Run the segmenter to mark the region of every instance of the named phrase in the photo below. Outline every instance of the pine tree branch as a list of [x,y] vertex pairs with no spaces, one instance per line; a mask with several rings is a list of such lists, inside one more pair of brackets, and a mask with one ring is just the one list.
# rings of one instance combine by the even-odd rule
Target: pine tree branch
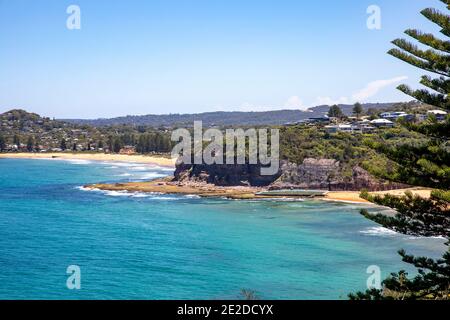
[[405,31],[406,34],[417,40],[421,43],[428,46],[440,51],[447,52],[445,53],[450,53],[450,41],[445,41],[435,37],[433,34],[425,33],[422,32],[414,29],[409,29]]
[[448,69],[447,70],[447,71],[435,69],[428,61],[425,61],[405,52],[395,48],[394,49],[390,49],[387,53],[418,68],[431,72],[444,76],[449,76]]
[[415,45],[411,43],[404,39],[396,39],[391,42],[399,48],[409,53],[418,58],[425,60],[427,64],[429,69],[435,70],[443,72],[448,75],[449,71],[448,61],[450,60],[450,56],[446,54],[442,54],[437,51],[433,49],[429,49],[425,51],[421,50]]
[[397,211],[396,216],[389,216],[381,213],[373,214],[363,209],[360,213],[365,217],[384,226],[385,227],[404,234],[419,236],[443,236],[450,239],[450,203],[438,198],[432,196],[428,199],[415,195],[410,192],[406,192],[404,196],[395,196],[388,194],[383,196],[377,195],[372,195],[366,192],[362,192],[361,197],[376,204],[389,207]]
[[447,5],[447,9],[450,10],[450,1],[448,0],[439,0],[442,2],[446,5]]
[[428,19],[438,25],[442,28],[441,33],[442,33],[447,36],[450,36],[450,17],[447,15],[440,12],[440,11],[433,8],[428,8],[421,11],[422,16],[423,15]]
[[432,121],[428,120],[419,124],[411,123],[406,123],[405,125],[409,130],[420,133],[439,140],[446,140],[450,139],[450,116],[448,116],[444,122]]
[[423,89],[419,90],[411,90],[408,86],[404,85],[399,85],[397,89],[410,96],[426,104],[432,105],[443,109],[450,110],[450,102],[447,95],[441,94],[434,94],[428,91]]
[[421,79],[420,83],[425,86],[429,87],[431,89],[444,95],[446,95],[450,93],[450,80],[445,78],[446,77],[435,78],[433,79],[429,76],[424,75]]

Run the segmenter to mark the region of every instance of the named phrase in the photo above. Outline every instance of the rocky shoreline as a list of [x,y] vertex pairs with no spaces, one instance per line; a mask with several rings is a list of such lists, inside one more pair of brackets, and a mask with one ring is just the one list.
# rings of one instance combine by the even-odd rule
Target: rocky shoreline
[[[200,182],[183,182],[173,181],[173,178],[169,177],[165,178],[144,182],[133,182],[105,184],[95,184],[83,186],[85,188],[95,190],[120,191],[131,192],[129,193],[138,192],[163,194],[196,195],[205,198],[222,198],[238,200],[265,199],[305,199],[305,196],[285,195],[262,195],[258,193],[270,190],[268,188],[260,187],[230,186],[232,187],[221,186]],[[351,202],[367,203],[367,201],[359,197],[359,192],[349,192],[341,193],[329,192],[321,196],[315,196],[310,198]]]
[[[291,195],[287,196],[267,195],[261,195],[260,192],[268,191],[268,188],[260,187],[253,187],[237,186],[227,187],[199,182],[183,182],[173,181],[172,177],[165,178],[144,182],[133,182],[105,184],[93,184],[84,186],[84,188],[95,190],[120,191],[131,192],[129,193],[138,192],[164,194],[195,195],[205,198],[223,198],[239,200],[264,199],[304,199],[308,197]],[[368,204],[369,202],[361,198],[359,191],[330,191],[323,195],[310,197],[316,199],[330,201],[334,201],[352,203],[364,203]],[[372,194],[386,195],[384,194],[401,195],[408,191],[425,198],[430,197],[431,189],[425,188],[408,188],[404,189],[400,189],[370,192]]]
[[183,182],[173,181],[173,177],[169,177],[150,181],[142,182],[113,183],[111,184],[95,184],[83,186],[86,188],[102,190],[115,191],[140,192],[151,193],[190,195],[196,195],[202,197],[221,197],[231,199],[243,199],[266,198],[266,197],[257,195],[258,192],[266,191],[268,188],[248,187],[238,186],[228,187],[216,186],[212,184],[197,182]]
[[176,168],[173,176],[150,181],[104,184],[96,184],[85,186],[86,188],[112,191],[145,192],[167,194],[196,195],[202,197],[219,197],[231,199],[303,198],[310,197],[306,191],[301,195],[292,195],[289,191],[276,193],[275,190],[318,190],[323,191],[311,197],[329,200],[364,203],[368,202],[359,197],[360,191],[364,189],[371,192],[405,189],[409,187],[405,185],[389,182],[374,177],[361,167],[357,166],[353,167],[351,175],[345,175],[339,161],[331,159],[319,159],[307,158],[299,165],[285,161],[280,161],[280,171],[274,176],[261,176],[260,171],[260,165],[192,164],[176,163]]

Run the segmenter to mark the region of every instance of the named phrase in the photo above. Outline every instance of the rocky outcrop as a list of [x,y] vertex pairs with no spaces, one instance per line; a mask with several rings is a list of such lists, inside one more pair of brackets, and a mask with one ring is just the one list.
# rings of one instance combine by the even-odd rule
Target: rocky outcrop
[[181,163],[176,165],[176,169],[174,174],[175,180],[185,182],[185,181],[204,182],[214,184],[220,186],[267,186],[274,182],[279,177],[281,173],[273,176],[264,176],[260,174],[261,165],[250,165],[246,164],[238,165],[214,164],[210,165],[202,164],[185,164]]
[[318,189],[328,189],[330,181],[333,182],[340,177],[339,170],[340,172],[339,162],[332,159],[320,159],[306,158],[301,165],[284,161],[281,162],[281,171],[282,173],[277,180],[271,187],[272,189],[291,188]]
[[344,190],[353,190],[357,191],[363,189],[370,191],[378,191],[403,188],[407,185],[390,182],[376,178],[371,175],[365,170],[358,166],[354,166],[350,171],[345,173],[339,161],[331,159],[321,159],[307,158],[299,165],[285,161],[280,161],[280,169],[277,175],[269,176],[264,176],[260,174],[261,165],[236,165],[216,164],[210,165],[202,164],[196,165],[177,163],[174,175],[174,180],[184,182],[188,181],[193,182],[201,182],[214,184],[220,186],[268,186],[271,190],[284,189],[315,189],[335,191]]
[[269,187],[272,189],[292,189],[296,188],[309,189],[316,189],[334,191],[341,191],[343,190],[356,191],[363,189],[370,191],[379,191],[403,188],[407,187],[405,184],[393,183],[388,181],[376,178],[359,166],[355,166],[351,169],[351,173],[345,173],[342,167],[338,161],[331,159],[322,159],[306,158],[300,166],[293,163],[285,162],[281,162],[281,169],[282,173],[278,179]]

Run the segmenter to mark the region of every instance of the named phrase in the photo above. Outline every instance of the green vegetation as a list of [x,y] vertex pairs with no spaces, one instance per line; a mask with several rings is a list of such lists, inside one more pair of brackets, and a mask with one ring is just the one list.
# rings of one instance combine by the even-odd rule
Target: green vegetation
[[166,134],[162,134],[158,132],[154,132],[156,133],[152,133],[144,134],[140,135],[136,148],[136,151],[140,153],[158,152],[163,153],[167,153],[171,151],[172,147],[172,143],[169,136]]
[[359,119],[362,114],[363,114],[364,110],[362,106],[359,102],[358,102],[354,104],[353,110],[353,114],[355,114],[358,119]]
[[328,116],[340,119],[345,118],[345,116],[343,112],[339,106],[338,105],[335,105],[331,106],[328,112]]
[[397,164],[389,159],[383,154],[372,148],[373,141],[384,141],[392,145],[400,144],[404,141],[414,141],[418,143],[424,143],[425,139],[423,135],[413,132],[401,127],[388,129],[372,134],[353,134],[341,132],[330,134],[320,127],[299,125],[297,126],[280,127],[280,158],[297,164],[301,164],[305,158],[319,158],[334,159],[340,162],[341,170],[344,176],[351,176],[353,166],[358,165],[378,177],[391,180],[397,174],[399,168]]
[[[379,140],[369,142],[372,148],[384,154],[392,161],[398,164],[396,172],[391,178],[396,181],[412,183],[419,186],[427,186],[440,189],[432,192],[431,197],[427,199],[407,193],[400,197],[390,195],[382,197],[363,193],[362,196],[372,202],[395,209],[397,213],[393,218],[378,214],[371,214],[364,210],[360,211],[364,216],[391,229],[406,234],[428,236],[444,236],[448,241],[450,237],[450,151],[448,139],[450,116],[440,123],[433,117],[420,124],[404,124],[410,131],[426,135],[426,140],[418,141],[405,139],[401,144],[388,144],[381,136]],[[425,51],[403,39],[398,39],[392,42],[399,48],[391,49],[388,53],[415,66],[438,75],[438,78],[422,77],[421,84],[432,90],[413,90],[402,84],[398,89],[422,102],[444,110],[450,110],[448,95],[449,91],[450,53],[450,42],[416,30],[407,30],[406,34],[431,48]],[[382,290],[373,289],[348,295],[352,299],[450,299],[450,250],[444,253],[443,257],[437,260],[425,257],[416,257],[407,254],[403,249],[398,252],[404,262],[411,264],[418,269],[418,273],[413,279],[403,270],[393,274],[384,281]],[[424,16],[442,28],[441,33],[449,38],[450,34],[450,16],[431,8],[421,11]],[[443,0],[449,10],[447,1]]]
[[3,135],[0,134],[0,151],[1,151],[5,150],[6,146],[6,141]]
[[0,136],[2,137],[3,147],[0,151],[18,151],[27,152],[50,151],[64,151],[69,149],[73,151],[90,151],[111,152],[118,153],[124,146],[136,147],[140,153],[165,153],[171,150],[170,132],[165,129],[159,130],[151,127],[124,125],[99,127],[98,128],[87,125],[78,125],[60,121],[43,118],[38,115],[21,110],[12,110],[0,115]]
[[60,148],[63,152],[64,151],[67,149],[67,144],[65,139],[64,138],[61,140]]

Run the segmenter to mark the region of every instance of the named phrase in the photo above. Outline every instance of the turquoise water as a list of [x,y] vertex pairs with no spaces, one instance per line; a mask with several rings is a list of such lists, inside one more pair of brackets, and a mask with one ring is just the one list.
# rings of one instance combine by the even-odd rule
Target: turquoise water
[[[439,256],[444,248],[442,239],[409,237],[390,232],[358,215],[359,205],[313,201],[298,202],[256,201],[238,201],[152,194],[129,194],[113,192],[87,191],[80,187],[85,183],[147,179],[170,174],[167,169],[145,165],[78,161],[1,159],[0,165],[0,299],[236,299],[243,288],[255,291],[261,299],[343,299],[349,291],[365,289],[367,276],[366,269],[369,265],[379,265],[383,276],[408,266],[400,261],[396,251],[402,247],[416,254]],[[66,286],[66,268],[70,265],[79,265],[81,270],[81,290],[69,290]]]

